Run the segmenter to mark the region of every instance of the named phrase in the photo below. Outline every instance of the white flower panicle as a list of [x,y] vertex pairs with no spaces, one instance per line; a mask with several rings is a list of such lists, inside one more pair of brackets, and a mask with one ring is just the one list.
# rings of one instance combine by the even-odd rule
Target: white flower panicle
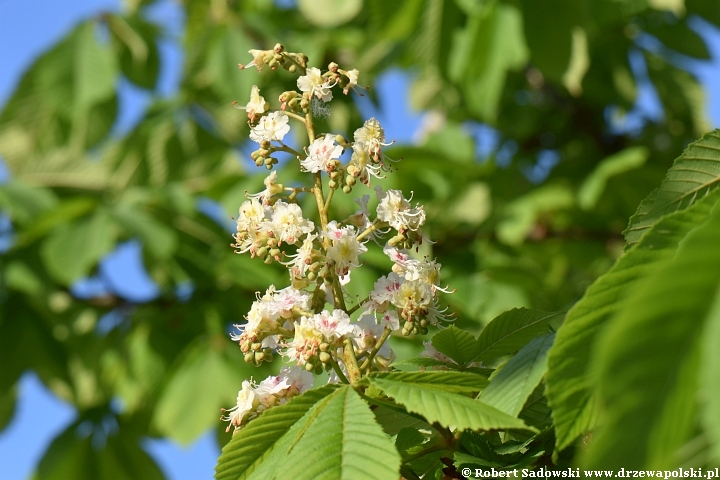
[[[439,304],[438,291],[449,291],[440,287],[440,264],[434,260],[413,258],[409,250],[422,243],[426,212],[396,189],[375,188],[377,204],[370,207],[371,196],[366,194],[354,200],[360,208],[342,222],[330,218],[330,204],[339,189],[348,195],[356,184],[369,186],[371,177],[383,178],[390,169],[382,149],[388,145],[380,122],[372,117],[353,133],[353,141],[332,133],[316,133],[314,120],[333,98],[332,89],[337,86],[346,94],[358,87],[359,70],[344,70],[332,62],[325,73],[307,65],[307,57],[298,53],[288,53],[279,43],[271,50],[250,50],[254,60],[246,66],[279,68],[298,73],[297,89],[280,93],[279,108],[272,109],[254,85],[247,105],[235,107],[245,110],[251,123],[250,138],[260,146],[250,155],[257,165],[273,170],[264,180],[264,190],[249,195],[239,208],[233,246],[237,253],[247,253],[269,264],[276,262],[287,268],[290,286],[278,290],[272,285],[256,299],[230,339],[239,343],[246,362],[256,365],[272,361],[277,354],[295,367],[284,369],[259,383],[245,379],[234,407],[222,412],[229,429],[237,430],[269,408],[280,405],[311,387],[314,373],[329,372],[329,382],[351,383],[372,371],[387,370],[395,357],[387,340],[394,331],[404,335],[428,333],[428,327],[453,320]],[[392,270],[379,278],[363,301],[345,291],[354,269],[361,268],[370,239],[392,260]],[[294,156],[301,171],[310,173],[308,181],[278,180],[276,151]],[[290,122],[298,122],[309,133],[306,146],[282,143],[290,130]],[[344,151],[352,150],[351,158],[345,165],[341,159]],[[311,214],[307,209],[308,201],[316,205]]]

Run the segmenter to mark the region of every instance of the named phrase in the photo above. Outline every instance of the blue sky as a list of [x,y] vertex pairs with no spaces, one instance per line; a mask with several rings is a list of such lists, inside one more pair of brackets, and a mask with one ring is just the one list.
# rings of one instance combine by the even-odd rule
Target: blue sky
[[[103,11],[120,9],[120,0],[0,0],[0,97],[0,106],[7,100],[20,76],[40,53],[50,47],[78,22]],[[53,396],[33,374],[23,376],[16,418],[0,436],[0,480],[21,480],[29,477],[33,468],[53,438],[74,419],[74,409]],[[105,283],[90,279],[75,286],[76,295],[89,295],[105,288],[111,288],[120,295],[136,301],[147,301],[156,295],[155,286],[144,271],[140,262],[140,244],[135,240],[123,244],[103,261],[101,268]],[[147,440],[145,447],[172,480],[210,479],[219,452],[211,432],[185,449],[167,441]],[[381,79],[376,87],[385,110],[395,112],[391,117],[373,110],[366,104],[361,105],[364,116],[377,116],[385,128],[388,137],[403,142],[410,142],[421,123],[421,116],[409,110],[406,98],[396,93],[407,91],[407,76],[398,71],[392,71]],[[121,98],[120,117],[113,131],[120,135],[129,130],[142,115],[151,95],[124,82],[118,87]],[[163,66],[156,94],[163,96],[171,95],[177,87],[182,66],[182,52],[169,38],[160,44]],[[711,64],[693,64],[689,67],[697,74],[708,90],[709,114],[714,125],[720,125],[720,65],[717,60]],[[180,34],[183,23],[181,12],[170,0],[161,0],[151,15],[169,27],[172,34]],[[479,152],[485,157],[494,146],[492,129],[477,125],[468,125],[469,132],[479,139]],[[652,119],[656,111],[652,91],[642,90],[635,116]],[[701,22],[696,27],[712,40],[710,46],[715,59],[720,58],[720,34],[717,29]],[[4,219],[0,215],[0,228]]]

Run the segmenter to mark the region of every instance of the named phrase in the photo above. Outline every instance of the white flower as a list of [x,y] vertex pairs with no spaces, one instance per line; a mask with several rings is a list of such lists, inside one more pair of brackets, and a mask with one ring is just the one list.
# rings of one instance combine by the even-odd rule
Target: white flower
[[307,149],[308,157],[300,161],[303,170],[309,172],[316,173],[320,171],[328,171],[332,160],[337,159],[342,155],[343,149],[341,146],[336,144],[332,135],[326,135],[321,139],[315,139]]
[[298,365],[302,365],[319,353],[320,344],[325,343],[339,345],[343,338],[355,338],[359,332],[356,326],[350,323],[350,318],[344,311],[337,309],[331,314],[326,310],[309,317],[302,317],[299,323],[296,323],[293,340],[289,344],[285,356],[297,361]]
[[289,204],[279,200],[274,206],[271,222],[271,227],[276,238],[281,242],[285,242],[291,244],[295,244],[302,235],[312,232],[315,228],[313,222],[303,218],[300,206],[296,204]]
[[331,315],[326,309],[313,317],[316,329],[328,340],[338,339],[342,337],[356,335],[356,329],[350,322],[350,318],[342,309],[334,309]]
[[332,239],[332,244],[327,251],[327,259],[335,262],[335,268],[337,275],[342,276],[347,275],[350,269],[359,266],[359,256],[367,251],[367,247],[357,240],[357,234],[355,228],[351,226],[347,226],[342,228],[337,228],[337,224],[333,220],[328,226],[326,237]]
[[251,92],[250,100],[245,106],[241,106],[234,102],[233,104],[234,108],[243,109],[248,113],[248,117],[252,120],[255,116],[259,116],[267,111],[267,103],[264,98],[260,94],[259,89],[257,85],[253,85]]
[[384,276],[377,280],[374,285],[374,289],[369,293],[369,309],[381,313],[386,311],[389,304],[395,296],[404,280],[395,273],[391,273],[387,276]]
[[348,79],[348,84],[343,88],[343,93],[347,95],[350,90],[357,86],[359,73],[357,69],[352,70],[343,72]]
[[423,341],[423,343],[425,350],[419,354],[420,357],[430,358],[445,363],[456,363],[455,361],[448,357],[444,354],[440,352],[433,346],[431,341]]
[[386,222],[393,228],[399,231],[405,231],[409,230],[416,231],[424,224],[425,218],[425,213],[422,207],[411,208],[410,203],[404,197],[400,190],[389,189],[387,192],[383,192],[382,188],[378,186],[375,190],[378,198],[380,202],[377,208],[377,218],[382,221]]
[[221,417],[221,420],[230,422],[226,430],[227,433],[233,426],[236,432],[242,425],[243,421],[247,414],[251,412],[256,407],[258,400],[254,390],[253,385],[250,381],[246,380],[242,382],[242,388],[238,393],[236,404],[233,408],[227,410],[222,409],[223,413],[228,412],[228,415]]
[[369,176],[377,178],[385,178],[382,174],[383,170],[390,170],[383,164],[377,163],[373,163],[372,159],[364,142],[355,142],[352,147],[354,152],[348,165],[348,172],[351,173],[363,183],[369,186],[370,182]]
[[329,84],[327,80],[322,77],[321,71],[318,68],[312,67],[306,70],[306,76],[300,76],[297,81],[298,88],[302,91],[323,100],[325,102],[332,100],[332,94],[331,89],[335,84]]
[[380,156],[381,147],[390,145],[392,143],[385,143],[385,135],[384,130],[377,119],[371,118],[365,122],[363,126],[354,132],[354,136],[355,142],[360,142],[369,155],[373,157],[376,161],[379,160]]
[[260,72],[264,63],[263,58],[268,51],[252,49],[248,51],[253,57],[253,61],[245,65],[241,64],[238,64],[238,68],[243,69],[255,66]]
[[313,257],[316,253],[314,242],[318,235],[313,234],[308,234],[305,238],[301,246],[297,251],[295,255],[289,255],[287,256],[293,260],[283,264],[289,267],[294,278],[304,278],[313,260]]
[[257,199],[263,203],[263,205],[267,205],[269,200],[272,196],[281,193],[284,189],[284,185],[276,183],[277,179],[277,171],[273,170],[264,180],[265,190],[255,194],[250,194],[246,196]]
[[282,141],[284,137],[290,130],[289,122],[289,118],[284,112],[276,111],[262,117],[256,126],[251,129],[250,138],[254,141],[260,143],[263,141]]

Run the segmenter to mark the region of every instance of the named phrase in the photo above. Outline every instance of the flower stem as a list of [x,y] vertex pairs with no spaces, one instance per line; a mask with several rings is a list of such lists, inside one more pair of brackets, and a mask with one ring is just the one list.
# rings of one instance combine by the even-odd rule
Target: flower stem
[[343,361],[345,365],[348,372],[350,383],[355,383],[361,376],[361,372],[358,365],[357,360],[355,356],[354,348],[351,339],[345,338],[343,345]]
[[361,372],[366,372],[370,367],[372,361],[374,357],[380,349],[384,343],[389,337],[392,332],[392,329],[385,327],[384,331],[380,337],[377,341],[374,347],[367,357],[363,363],[361,367]]
[[332,368],[343,383],[347,384],[351,383],[349,381],[340,368],[338,362],[333,358],[331,361]]
[[374,223],[365,230],[358,235],[357,239],[358,241],[365,237],[366,236],[382,227],[387,226],[382,222],[380,223]]

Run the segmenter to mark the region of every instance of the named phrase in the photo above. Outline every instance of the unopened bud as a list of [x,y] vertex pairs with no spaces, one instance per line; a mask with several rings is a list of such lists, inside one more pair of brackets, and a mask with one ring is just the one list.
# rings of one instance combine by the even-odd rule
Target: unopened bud
[[345,179],[345,181],[346,185],[351,187],[355,185],[356,183],[356,179],[355,177],[351,175],[347,175]]
[[328,184],[330,189],[337,189],[338,185],[338,184],[335,180],[331,179],[330,179]]
[[255,353],[253,352],[249,352],[244,355],[244,359],[246,363],[250,363],[254,362],[255,357]]
[[315,369],[314,365],[310,363],[306,363],[304,367],[306,371],[311,372]]
[[288,71],[291,73],[295,73],[297,69],[296,65],[295,64],[291,64],[288,68]]
[[352,192],[352,187],[349,185],[345,185],[342,190],[346,194],[348,194]]
[[263,157],[257,157],[255,160],[255,162],[256,166],[260,167],[261,166],[265,163],[265,158]]
[[251,347],[253,351],[257,351],[261,350],[262,346],[262,344],[258,342],[254,343],[253,343]]
[[329,343],[325,342],[319,345],[319,350],[322,352],[327,352],[330,346]]
[[261,362],[263,361],[265,357],[265,353],[261,351],[257,352],[256,352],[254,356],[256,362]]
[[322,363],[326,363],[330,362],[331,358],[332,358],[330,354],[326,352],[321,352],[319,355],[319,359]]

